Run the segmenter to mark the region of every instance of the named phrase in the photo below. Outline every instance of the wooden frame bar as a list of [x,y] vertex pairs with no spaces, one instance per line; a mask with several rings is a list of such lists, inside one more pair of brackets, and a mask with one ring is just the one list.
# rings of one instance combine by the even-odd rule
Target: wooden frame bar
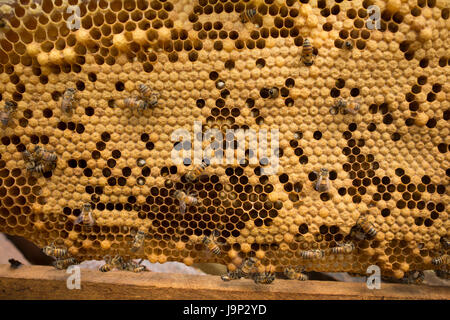
[[290,300],[331,299],[335,300],[354,299],[450,299],[450,287],[417,285],[389,284],[381,283],[381,290],[369,290],[364,283],[353,283],[322,281],[301,281],[276,280],[270,285],[258,285],[250,280],[240,280],[228,282],[224,282],[217,276],[206,276],[149,272],[143,273],[136,273],[120,271],[112,271],[104,274],[96,270],[81,269],[81,289],[68,290],[66,285],[67,279],[70,275],[63,270],[59,270],[46,266],[23,266],[13,271],[8,265],[0,265],[0,299],[113,299],[117,300],[130,299],[191,299],[195,300],[208,299],[216,300],[227,299],[267,300],[272,299]]

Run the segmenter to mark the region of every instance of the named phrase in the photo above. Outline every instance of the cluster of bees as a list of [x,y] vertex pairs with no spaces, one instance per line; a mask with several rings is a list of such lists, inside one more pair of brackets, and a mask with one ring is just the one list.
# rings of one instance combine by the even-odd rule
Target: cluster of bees
[[[139,95],[137,96],[134,95],[130,97],[124,99],[124,106],[128,108],[135,108],[140,111],[145,110],[149,108],[154,108],[158,103],[159,93],[155,92],[148,86],[144,84],[140,84],[138,87]],[[71,113],[74,107],[74,103],[76,102],[75,93],[76,95],[77,90],[73,88],[67,88],[63,94],[61,108],[64,113]]]
[[35,172],[41,174],[51,171],[56,167],[57,157],[53,151],[49,151],[38,145],[36,145],[32,153],[25,149],[22,153],[23,160],[24,159],[27,171],[32,173]]
[[78,262],[75,258],[71,257],[66,248],[60,247],[58,247],[53,243],[43,248],[42,251],[48,256],[54,257],[56,259],[53,263],[53,266],[58,269],[65,269],[72,265],[74,265],[78,264]]
[[[183,214],[185,213],[187,206],[195,205],[199,202],[196,196],[196,193],[191,190],[186,190],[186,192],[179,190],[175,190],[173,193],[174,197],[179,201],[180,205],[180,213]],[[185,178],[188,183],[193,183],[201,176],[203,172],[209,165],[208,161],[202,160],[202,164],[194,165],[192,169],[186,173]]]
[[139,92],[139,96],[132,96],[125,99],[124,102],[125,107],[130,108],[136,108],[140,111],[143,111],[149,108],[153,108],[158,104],[159,93],[152,91],[151,88],[144,84],[140,84],[138,87]]
[[102,272],[108,272],[114,269],[129,271],[137,273],[145,271],[149,271],[148,270],[145,266],[141,264],[143,260],[142,259],[137,263],[130,259],[131,260],[126,260],[122,257],[119,255],[112,257],[112,259],[110,255],[104,257],[105,261],[105,264],[98,269]]

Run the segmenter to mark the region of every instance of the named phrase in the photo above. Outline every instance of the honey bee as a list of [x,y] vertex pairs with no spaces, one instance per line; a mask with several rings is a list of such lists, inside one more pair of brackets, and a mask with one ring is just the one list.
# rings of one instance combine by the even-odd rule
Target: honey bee
[[344,115],[349,114],[356,115],[358,110],[360,109],[360,99],[355,98],[347,101],[348,100],[339,99],[336,104],[332,107],[330,109],[330,113],[333,115],[340,113]]
[[27,150],[26,150],[22,152],[22,157],[25,162],[30,163],[28,162],[33,162],[33,163],[37,160],[35,160],[33,155]]
[[206,247],[208,251],[216,255],[220,255],[221,254],[221,250],[218,243],[217,243],[215,239],[218,235],[220,233],[216,230],[214,230],[214,232],[210,235],[212,236],[204,236],[202,241],[203,243]]
[[148,108],[148,103],[145,101],[138,98],[138,97],[133,96],[125,99],[124,98],[124,103],[125,107],[130,108],[136,108],[140,111],[145,110]]
[[267,271],[265,271],[261,273],[256,273],[254,277],[254,282],[258,284],[271,284],[275,279],[275,275],[273,272]]
[[322,259],[325,255],[324,251],[319,249],[315,249],[311,250],[301,251],[301,257],[306,260],[315,259]]
[[61,107],[62,111],[66,113],[70,113],[72,110],[74,106],[75,96],[77,90],[73,88],[67,88],[63,94],[62,99]]
[[309,39],[306,38],[303,43],[303,46],[301,55],[301,59],[303,63],[307,66],[311,66],[313,63],[313,48]]
[[291,280],[295,280],[304,281],[308,280],[308,276],[305,274],[301,272],[295,268],[289,267],[284,269],[284,273],[287,278]]
[[344,42],[343,43],[341,48],[343,49],[352,50],[354,46],[353,41],[349,40],[347,40]]
[[257,12],[256,8],[251,8],[243,11],[240,15],[240,19],[242,23],[251,22],[253,22],[253,20]]
[[354,251],[355,250],[355,246],[352,242],[348,242],[346,243],[338,243],[336,247],[331,248],[331,253],[334,254],[348,254]]
[[76,220],[74,224],[81,224],[85,227],[89,228],[93,226],[95,224],[95,220],[93,216],[92,208],[90,203],[85,203],[80,214]]
[[72,258],[60,259],[59,259],[53,262],[53,266],[58,269],[65,269],[72,265],[74,265],[78,264],[77,260],[76,259],[71,257]]
[[136,234],[132,243],[132,246],[131,251],[133,252],[137,252],[143,245],[145,240],[146,234],[144,231],[138,230],[136,233]]
[[188,205],[190,206],[193,205],[197,204],[198,200],[193,194],[188,192],[186,193],[180,190],[176,190],[174,193],[175,198],[180,202],[180,210],[181,214],[184,214]]
[[104,272],[108,272],[114,269],[115,268],[123,269],[124,262],[123,259],[120,255],[117,255],[113,258],[112,258],[108,255],[104,257],[105,263],[105,264],[100,267],[99,270],[99,271]]
[[436,276],[442,279],[449,280],[450,280],[450,272],[447,270],[434,270]]
[[52,244],[45,247],[41,250],[48,256],[50,256],[60,259],[58,258],[62,258],[67,255],[67,249],[65,248],[57,248],[52,242]]
[[404,277],[400,279],[401,284],[402,283],[409,284],[420,284],[424,281],[425,275],[423,271],[410,271],[405,273]]
[[149,270],[145,267],[147,266],[141,265],[141,264],[143,260],[141,259],[139,263],[133,262],[135,261],[130,261],[125,264],[125,268],[123,269],[137,273],[145,271],[147,271]]
[[357,224],[361,229],[364,233],[366,238],[370,239],[375,237],[377,233],[377,231],[374,227],[372,223],[370,223],[366,217],[362,217],[358,218]]
[[257,261],[254,258],[250,257],[252,258],[245,259],[239,269],[238,270],[240,279],[241,278],[248,278],[251,274],[253,270],[256,266]]
[[446,254],[443,255],[438,257],[433,258],[431,262],[433,265],[437,266],[444,265],[442,264],[446,265],[450,264],[450,256]]
[[0,120],[3,126],[7,126],[10,120],[12,114],[15,113],[15,112],[17,108],[17,103],[12,101],[6,101],[4,108],[4,110],[0,111]]
[[324,168],[322,168],[320,172],[320,174],[316,172],[315,172],[318,176],[318,178],[314,186],[315,190],[321,192],[326,192],[328,191],[330,187],[329,178],[329,173],[328,169]]
[[140,93],[141,99],[147,103],[147,107],[153,108],[157,105],[159,96],[160,96],[159,93],[153,92],[151,88],[144,84],[140,84],[138,88]]
[[268,90],[269,92],[269,97],[272,99],[274,99],[278,97],[279,93],[279,89],[275,87],[273,87]]
[[27,170],[31,172],[34,172],[42,174],[46,172],[52,171],[55,168],[56,164],[54,163],[47,163],[49,162],[40,163],[36,164],[36,162],[28,162],[26,166]]
[[41,147],[36,145],[34,151],[35,161],[38,161],[42,160],[49,163],[54,162],[58,159],[57,158],[56,154],[52,151],[48,151]]
[[202,163],[199,165],[194,165],[194,168],[187,173],[186,173],[185,177],[188,182],[192,183],[197,180],[197,179],[202,173],[209,165],[205,160],[202,160]]

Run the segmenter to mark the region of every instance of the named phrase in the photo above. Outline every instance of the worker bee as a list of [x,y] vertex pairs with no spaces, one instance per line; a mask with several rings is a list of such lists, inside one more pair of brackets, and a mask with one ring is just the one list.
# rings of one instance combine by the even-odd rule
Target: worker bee
[[103,265],[99,267],[99,271],[104,272],[108,272],[112,270],[113,268],[113,266],[111,264],[107,263],[103,264]]
[[104,272],[108,272],[114,269],[114,268],[123,269],[124,263],[123,259],[120,255],[116,255],[114,258],[110,258],[112,257],[108,255],[104,257],[105,263],[105,264],[100,267],[99,270],[99,271]]
[[450,271],[446,270],[434,270],[436,276],[442,279],[449,280],[450,280]]
[[202,160],[202,163],[199,165],[194,165],[193,169],[186,173],[185,177],[188,182],[192,183],[197,180],[197,179],[202,173],[209,165],[205,160]]
[[240,274],[239,269],[234,271],[228,272],[225,274],[221,275],[221,279],[224,281],[228,281],[241,279],[240,278]]
[[42,250],[47,256],[51,256],[59,259],[67,255],[67,249],[65,248],[57,248],[53,243],[43,248]]
[[400,279],[401,284],[402,283],[409,284],[420,284],[424,281],[425,275],[423,271],[410,271],[405,273],[404,277]]
[[95,220],[93,216],[92,208],[90,203],[85,203],[80,214],[77,219],[76,218],[75,224],[81,224],[85,227],[89,228],[91,227],[95,224]]
[[320,172],[321,173],[315,172],[318,177],[317,181],[315,183],[314,187],[316,191],[322,192],[326,192],[328,191],[330,187],[329,178],[329,173],[328,169],[324,168],[322,168]]
[[75,95],[77,90],[73,88],[67,88],[63,94],[62,99],[61,107],[62,111],[66,113],[70,113],[74,107],[73,104],[75,100]]
[[56,166],[56,164],[54,163],[47,163],[49,162],[40,163],[36,164],[36,162],[29,162],[28,164],[27,162],[26,169],[30,172],[34,172],[42,174],[46,172],[52,171]]
[[71,258],[61,259],[57,259],[57,260],[53,262],[53,266],[58,269],[65,269],[72,265],[74,265],[78,264],[77,260],[75,258],[69,257]]
[[279,93],[279,89],[275,87],[273,87],[268,90],[269,94],[269,97],[272,99],[274,99],[278,97]]
[[313,63],[313,48],[309,39],[305,39],[303,43],[303,46],[301,55],[301,59],[303,63],[307,66],[311,66]]
[[159,96],[160,96],[159,93],[152,91],[152,89],[146,85],[144,84],[140,84],[138,88],[139,90],[141,99],[147,103],[147,107],[153,108],[157,105]]
[[355,98],[347,100],[341,99],[339,99],[335,105],[330,108],[330,113],[333,115],[340,113],[344,115],[349,114],[356,115],[358,110],[360,109],[360,99],[358,98]]
[[437,266],[450,264],[450,256],[446,254],[443,255],[438,257],[433,258],[431,262],[433,265]]
[[126,263],[124,269],[130,271],[137,273],[145,271],[147,271],[149,270],[145,267],[147,266],[141,265],[141,264],[143,260],[141,259],[139,263],[137,263],[133,261],[132,260]]
[[131,251],[133,252],[137,252],[143,245],[145,240],[146,234],[144,231],[138,230],[136,233],[136,234],[132,243],[132,246]]
[[8,101],[10,100],[6,101],[4,108],[4,110],[0,111],[0,120],[3,126],[7,126],[10,120],[12,114],[15,113],[15,112],[17,108],[17,103],[13,101]]
[[265,271],[261,273],[256,273],[253,278],[255,283],[260,284],[271,284],[275,279],[275,275],[273,272],[267,271]]
[[146,99],[150,98],[150,97],[152,93],[152,89],[146,85],[144,84],[140,84],[138,87],[139,91],[141,95],[141,98],[145,100]]
[[189,206],[197,204],[198,200],[193,194],[188,192],[186,193],[180,190],[176,190],[174,193],[175,198],[180,202],[180,210],[181,214],[184,214],[186,210],[187,206]]
[[138,97],[133,96],[125,99],[124,98],[124,103],[125,107],[130,108],[136,108],[140,111],[142,110],[146,110],[148,107],[148,103],[145,101],[138,98]]
[[218,243],[216,241],[216,237],[220,236],[219,235],[219,232],[216,230],[214,230],[210,237],[205,235],[202,240],[203,244],[204,244],[208,251],[216,255],[220,255],[221,254],[221,250]]
[[244,10],[240,15],[240,19],[242,23],[251,22],[253,22],[253,20],[257,12],[256,8],[251,8]]
[[306,260],[317,259],[322,259],[325,255],[325,254],[324,250],[316,249],[311,250],[301,251],[301,257]]
[[308,276],[305,274],[299,271],[298,268],[295,268],[289,267],[284,269],[284,273],[287,278],[291,280],[295,280],[304,281],[308,280]]
[[27,150],[26,150],[22,152],[22,157],[24,161],[28,163],[30,162],[34,162],[36,161],[33,155]]
[[249,277],[256,266],[257,261],[253,258],[251,257],[249,258],[244,260],[242,264],[238,270],[239,272],[239,277],[247,278]]
[[349,40],[347,40],[344,42],[343,43],[341,47],[343,49],[352,50],[354,46],[353,41]]
[[366,217],[362,217],[358,218],[357,224],[363,232],[365,234],[365,238],[366,238],[370,239],[375,237],[377,233],[377,231],[374,227],[372,223],[370,223]]
[[334,254],[348,254],[354,251],[355,250],[355,246],[352,242],[348,242],[346,243],[338,243],[336,247],[331,248],[331,253]]
[[42,160],[46,162],[54,162],[58,159],[57,158],[56,154],[52,151],[48,151],[41,147],[37,145],[36,144],[34,151],[34,153],[35,161],[39,161]]

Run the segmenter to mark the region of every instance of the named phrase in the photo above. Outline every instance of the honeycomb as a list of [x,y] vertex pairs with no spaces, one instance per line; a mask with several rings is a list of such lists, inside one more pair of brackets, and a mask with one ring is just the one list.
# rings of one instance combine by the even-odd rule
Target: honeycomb
[[[22,0],[1,2],[0,97],[2,110],[9,100],[18,105],[0,132],[0,232],[24,237],[43,247],[53,243],[66,249],[79,262],[116,254],[129,258],[145,258],[152,262],[180,261],[188,265],[204,262],[222,263],[232,272],[249,257],[259,260],[259,269],[281,271],[298,265],[309,271],[365,273],[369,265],[378,265],[383,275],[401,278],[413,271],[443,269],[431,262],[449,251],[441,243],[450,238],[449,197],[450,41],[449,1],[445,0],[332,1],[328,0],[261,0],[133,1]],[[193,166],[188,160],[182,165],[171,163],[171,154],[190,150],[198,135],[182,141],[172,139],[173,130],[182,128],[192,133],[195,121],[201,122],[201,130],[218,129],[225,139],[215,141],[218,150],[234,152],[239,142],[225,133],[227,129],[279,130],[279,146],[269,151],[280,158],[277,174],[263,175],[268,158],[249,161],[254,154],[247,148],[245,162],[210,164],[193,183],[185,178]],[[58,156],[54,170],[29,173],[22,152],[32,152],[37,145]],[[144,84],[160,95],[156,106],[142,111],[125,106],[124,99],[139,95],[139,84]],[[362,215],[376,232],[375,237],[355,239],[352,234]],[[174,191],[195,192],[197,202],[182,212]],[[359,100],[356,113],[330,113],[338,101]],[[310,259],[307,253],[332,250],[350,242],[355,245],[352,251]],[[86,203],[90,203],[95,224],[90,229],[76,222]],[[67,88],[76,88],[72,114],[60,108]],[[380,8],[379,30],[368,27],[369,8],[372,4]],[[302,61],[303,44],[307,38],[313,47],[313,65],[307,67]],[[201,240],[217,233],[218,255],[211,254]],[[79,8],[81,26],[69,30],[70,6]],[[329,186],[319,193],[316,187],[322,167],[328,170]],[[131,251],[132,245],[138,230],[146,235],[142,249]],[[203,139],[203,148],[213,141]]]

